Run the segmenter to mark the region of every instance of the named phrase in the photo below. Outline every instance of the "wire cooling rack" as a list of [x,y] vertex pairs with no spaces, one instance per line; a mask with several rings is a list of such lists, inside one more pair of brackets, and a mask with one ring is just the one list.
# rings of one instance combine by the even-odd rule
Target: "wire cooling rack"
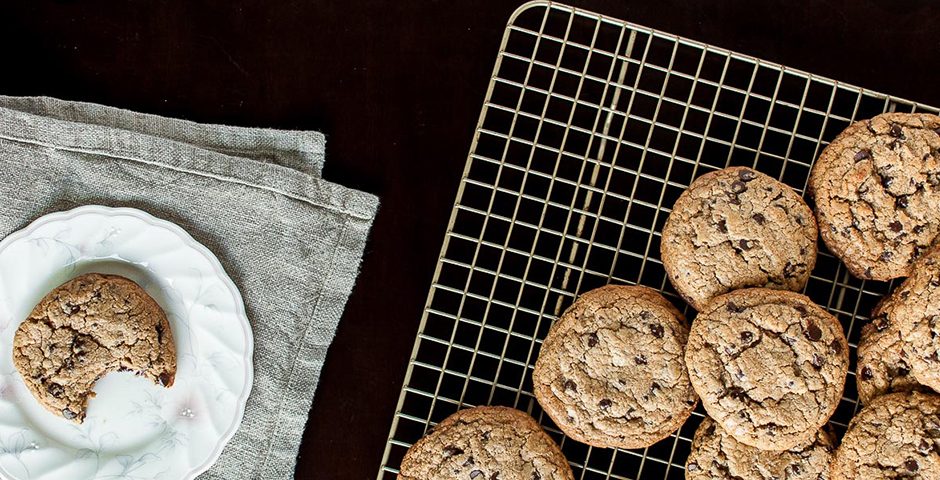
[[[888,111],[938,111],[932,108],[590,12],[551,2],[531,2],[518,9],[507,26],[447,231],[378,477],[393,479],[405,451],[431,427],[460,408],[481,405],[509,405],[532,414],[561,446],[579,479],[682,479],[693,433],[703,417],[701,407],[677,433],[645,450],[596,449],[566,438],[543,412],[532,394],[531,371],[550,325],[577,294],[609,283],[646,285],[660,290],[691,317],[694,313],[671,288],[659,257],[660,231],[672,205],[694,177],[730,165],[745,165],[774,176],[803,194],[813,162],[826,144],[853,121]],[[843,398],[831,422],[840,435],[857,409],[854,355],[861,324],[891,284],[857,280],[820,243],[821,252],[805,293],[840,319],[848,335],[853,361]]]

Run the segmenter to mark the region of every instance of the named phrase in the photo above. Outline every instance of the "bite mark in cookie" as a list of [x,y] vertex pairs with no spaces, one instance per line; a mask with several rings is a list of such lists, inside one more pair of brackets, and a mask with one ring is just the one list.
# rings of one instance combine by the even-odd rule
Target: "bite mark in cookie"
[[173,385],[176,372],[176,351],[171,328],[163,310],[140,286],[125,278],[113,275],[87,274],[76,278],[58,287],[44,297],[16,330],[13,349],[14,364],[34,397],[49,411],[77,423],[82,423],[86,415],[88,399],[95,395],[92,389],[97,381],[108,373],[118,371],[132,371],[166,387]]

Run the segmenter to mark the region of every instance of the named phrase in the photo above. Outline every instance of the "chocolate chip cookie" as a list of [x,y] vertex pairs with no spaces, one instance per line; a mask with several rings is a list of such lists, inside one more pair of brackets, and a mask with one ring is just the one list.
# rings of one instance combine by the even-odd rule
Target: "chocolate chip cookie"
[[684,423],[697,403],[697,398],[691,386],[683,359],[688,330],[684,317],[671,303],[654,290],[638,286],[607,286],[582,294],[553,326],[542,346],[533,374],[534,393],[544,410],[568,436],[578,441],[599,447],[640,448],[648,446],[666,437]]
[[692,384],[710,416],[739,442],[764,450],[788,450],[810,441],[821,426],[825,424],[836,408],[843,392],[848,366],[848,345],[841,326],[835,318],[802,294],[774,289],[742,289],[717,297],[708,303],[693,323],[686,352],[686,360]]
[[661,255],[668,276],[675,289],[698,311],[708,299],[731,290],[747,287],[761,287],[789,290],[801,290],[806,284],[816,261],[817,229],[812,211],[790,187],[768,176],[746,167],[731,167],[701,176],[679,197],[662,230]]
[[45,296],[16,330],[13,348],[14,364],[34,397],[48,410],[76,423],[82,423],[85,417],[88,400],[96,394],[91,390],[97,381],[108,373],[116,371],[132,371],[166,387],[173,385],[176,371],[176,350],[170,325],[162,309],[140,286],[125,278],[111,275],[88,274],[76,278],[58,287]]
[[940,396],[916,392],[887,394],[876,398],[853,418],[841,443],[835,454],[831,469],[831,480],[921,479],[940,479]]
[[809,182],[810,189],[816,204],[817,216],[823,240],[830,250],[843,261],[852,274],[863,279],[888,280],[909,275],[912,263],[935,241],[940,230],[940,117],[929,114],[887,113],[850,125],[824,150],[815,164]]
[[826,428],[818,430],[812,440],[788,450],[777,452],[768,452],[740,443],[721,429],[712,419],[706,417],[696,431],[689,456],[686,463],[685,480],[723,480],[727,479],[746,480],[786,479],[791,480],[828,480],[830,464],[835,447],[833,436]]
[[917,382],[940,391],[940,246],[932,248],[915,263],[910,276],[880,303],[873,314],[873,325],[887,332],[899,332],[905,363],[902,367],[909,368],[911,375]]
[[503,407],[478,407],[459,411],[448,417],[408,450],[402,461],[398,480],[446,480],[459,479],[492,480],[573,480],[573,474],[563,454],[554,442],[528,414],[514,409]]
[[858,357],[856,372],[856,382],[860,403],[868,404],[876,397],[886,393],[919,390],[924,389],[912,375],[907,345],[902,341],[899,327],[891,322],[888,312],[894,309],[893,305],[894,301],[887,301],[892,297],[886,297],[875,309],[872,314],[873,320],[863,327],[857,351]]

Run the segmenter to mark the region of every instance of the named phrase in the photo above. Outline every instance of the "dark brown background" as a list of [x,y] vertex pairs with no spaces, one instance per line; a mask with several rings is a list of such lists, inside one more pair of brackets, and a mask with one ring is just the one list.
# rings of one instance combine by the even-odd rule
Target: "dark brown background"
[[[297,479],[371,479],[375,477],[441,241],[505,23],[518,3],[503,1],[253,1],[231,0],[222,2],[169,1],[4,2],[0,8],[0,95],[45,95],[95,102],[196,121],[324,131],[328,137],[326,179],[378,194],[383,200],[359,279],[327,361],[298,460]],[[940,4],[926,0],[657,0],[573,1],[589,9],[873,89],[940,106]]]

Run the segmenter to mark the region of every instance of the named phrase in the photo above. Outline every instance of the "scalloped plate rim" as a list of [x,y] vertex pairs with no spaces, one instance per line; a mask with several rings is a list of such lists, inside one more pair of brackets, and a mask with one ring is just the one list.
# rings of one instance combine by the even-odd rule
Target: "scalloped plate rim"
[[[189,234],[186,230],[172,222],[157,217],[145,211],[130,207],[112,207],[101,205],[84,205],[67,210],[50,213],[37,218],[21,229],[17,230],[0,240],[0,253],[10,245],[28,236],[44,225],[58,221],[70,220],[86,214],[96,214],[108,217],[125,216],[134,217],[152,226],[166,229],[180,237],[184,244],[203,255],[209,262],[222,282],[233,296],[236,307],[234,314],[243,323],[245,336],[245,357],[248,361],[245,375],[246,387],[238,399],[233,425],[220,438],[215,449],[205,462],[187,473],[183,480],[192,480],[209,469],[218,461],[225,447],[238,431],[243,420],[248,399],[253,388],[254,374],[253,360],[254,352],[253,332],[245,308],[243,296],[218,259],[212,252]],[[6,478],[12,478],[6,471],[0,464],[0,472]]]

